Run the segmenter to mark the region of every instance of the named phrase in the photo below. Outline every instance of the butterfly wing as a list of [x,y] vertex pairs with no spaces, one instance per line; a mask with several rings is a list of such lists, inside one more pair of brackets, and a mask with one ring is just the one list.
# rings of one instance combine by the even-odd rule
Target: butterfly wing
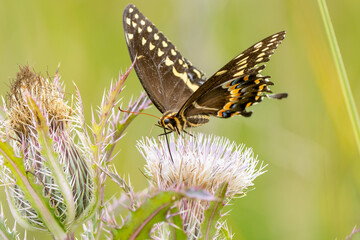
[[129,4],[125,9],[123,15],[123,24],[126,41],[132,62],[136,59],[134,67],[143,87],[154,104],[162,113],[170,110],[177,112],[185,102],[205,81],[204,74],[196,68],[186,59],[182,56],[171,42],[133,5]]
[[263,76],[259,74],[265,67],[264,63],[268,61],[273,52],[282,41],[285,35],[285,31],[283,31],[272,35],[255,44],[237,56],[208,79],[185,103],[178,112],[177,116],[192,120],[193,126],[196,126],[196,119],[201,119],[201,116],[207,115],[211,115],[223,118],[227,118],[233,116],[234,114],[246,116],[250,116],[252,112],[247,112],[246,108],[256,103],[261,102],[264,96],[280,99],[287,96],[286,93],[267,95],[271,92],[268,86],[274,84],[268,80],[271,76]]

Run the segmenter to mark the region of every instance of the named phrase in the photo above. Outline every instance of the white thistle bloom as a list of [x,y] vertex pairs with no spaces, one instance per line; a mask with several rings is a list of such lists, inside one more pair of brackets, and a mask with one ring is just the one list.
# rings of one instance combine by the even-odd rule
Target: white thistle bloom
[[[156,188],[163,191],[178,188],[196,188],[207,191],[214,195],[224,183],[228,184],[227,190],[225,195],[228,200],[237,196],[243,196],[248,188],[252,186],[255,178],[264,173],[262,163],[257,170],[258,161],[251,148],[246,148],[243,144],[239,145],[224,138],[211,135],[195,134],[193,137],[188,135],[184,137],[175,138],[174,134],[169,136],[169,141],[170,153],[167,145],[166,138],[146,138],[138,142],[138,149],[146,160],[146,166],[145,171],[151,180],[152,185]],[[204,219],[204,212],[209,205],[206,201],[182,199],[179,204],[179,208],[184,222],[184,228],[188,234],[194,238],[198,237],[198,230],[200,225]]]

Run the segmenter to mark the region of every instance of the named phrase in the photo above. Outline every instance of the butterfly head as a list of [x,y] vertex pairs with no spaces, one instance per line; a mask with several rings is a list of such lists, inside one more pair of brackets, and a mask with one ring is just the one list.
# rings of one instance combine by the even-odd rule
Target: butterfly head
[[158,122],[158,123],[160,126],[169,130],[178,132],[182,130],[183,128],[183,127],[179,118],[177,117],[176,116],[176,112],[166,112]]

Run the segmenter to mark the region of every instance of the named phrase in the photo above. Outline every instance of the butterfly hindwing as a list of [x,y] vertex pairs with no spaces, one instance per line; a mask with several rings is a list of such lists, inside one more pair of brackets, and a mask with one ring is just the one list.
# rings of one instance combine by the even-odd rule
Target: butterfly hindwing
[[273,85],[268,76],[263,76],[259,73],[266,67],[262,63],[269,61],[269,57],[273,54],[274,49],[279,45],[284,38],[285,32],[283,31],[270,36],[252,46],[234,58],[211,77],[191,96],[181,108],[178,114],[181,117],[186,119],[190,116],[196,116],[211,115],[223,118],[227,118],[233,116],[234,114],[246,116],[250,116],[252,112],[247,112],[246,108],[257,103],[261,102],[265,95],[274,98],[279,98],[286,97],[288,94],[282,94],[266,95],[271,92],[268,86]]
[[124,10],[123,19],[123,23],[126,40],[132,62],[136,57],[135,68],[136,72],[142,84],[148,95],[156,107],[163,113],[170,110],[174,111],[178,111],[185,102],[205,81],[204,74],[196,68],[186,59],[182,56],[171,42],[133,5],[129,4]]

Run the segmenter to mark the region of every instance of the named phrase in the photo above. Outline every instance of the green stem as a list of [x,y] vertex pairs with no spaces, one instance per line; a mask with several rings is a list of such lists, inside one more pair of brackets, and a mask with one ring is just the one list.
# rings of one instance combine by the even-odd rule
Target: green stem
[[331,50],[335,63],[337,72],[339,76],[340,85],[345,99],[346,105],[351,121],[353,127],[357,145],[357,147],[360,154],[360,122],[359,117],[349,82],[341,55],[339,47],[336,38],[335,34],[325,0],[318,0],[319,7],[321,12],[330,46]]

